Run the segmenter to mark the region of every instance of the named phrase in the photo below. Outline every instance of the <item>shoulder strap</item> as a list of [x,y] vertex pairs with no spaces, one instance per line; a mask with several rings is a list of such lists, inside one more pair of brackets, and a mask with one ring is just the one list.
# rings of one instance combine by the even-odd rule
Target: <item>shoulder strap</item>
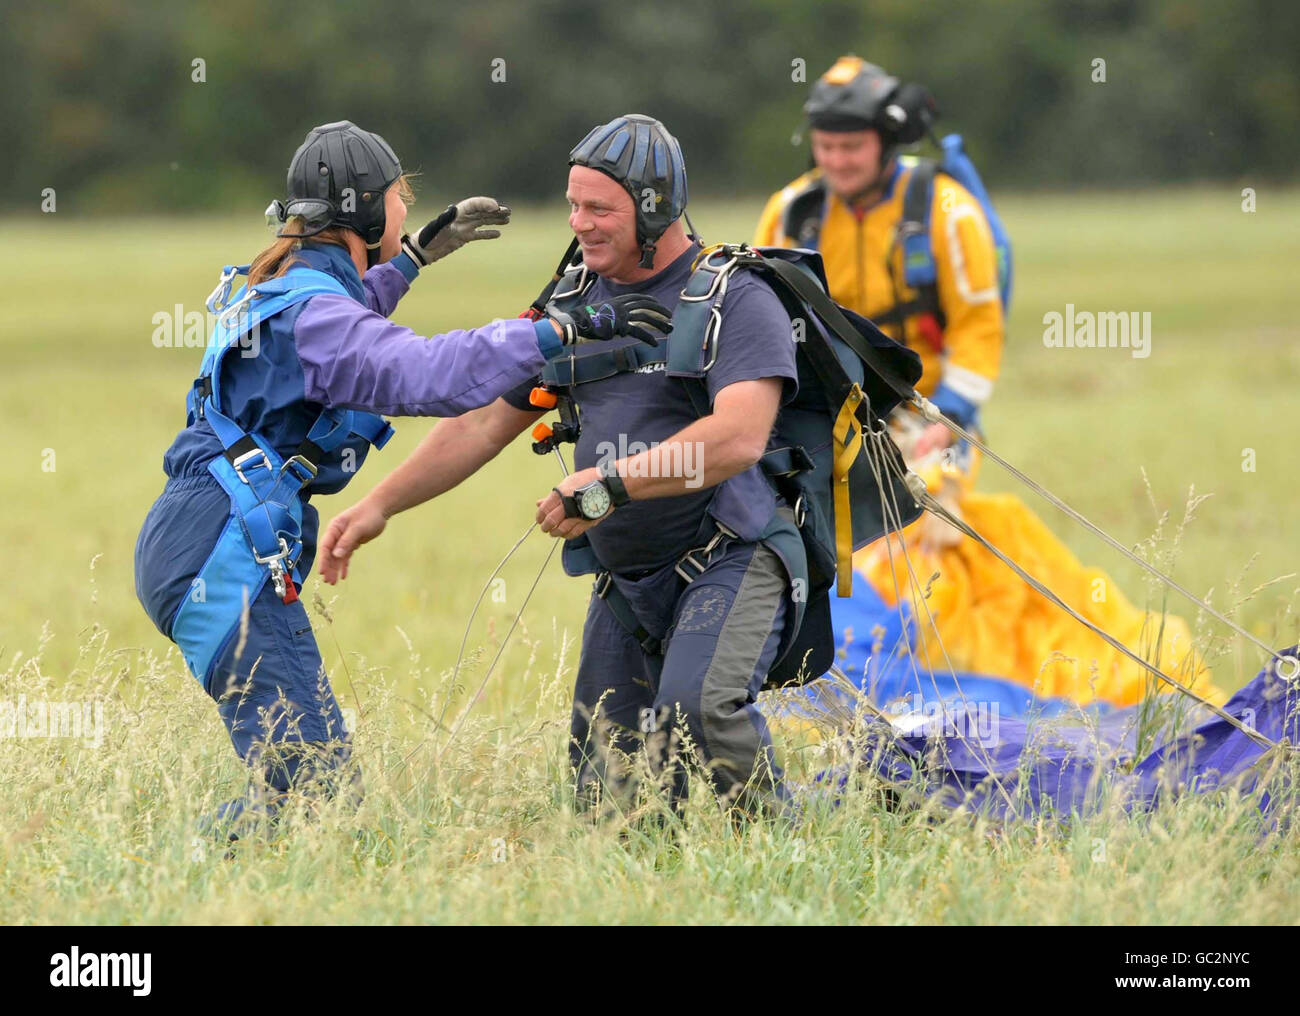
[[567,311],[578,304],[597,278],[596,274],[590,271],[585,264],[579,261],[571,265],[565,270],[556,283],[544,308],[552,306]]
[[673,313],[673,327],[667,339],[666,374],[682,381],[697,416],[709,415],[710,406],[704,377],[717,359],[718,343],[722,320],[722,307],[731,273],[740,263],[738,248],[725,244],[717,244],[701,252]]
[[[764,257],[755,267],[772,276],[805,306],[862,361],[868,372],[862,386],[869,405],[861,406],[858,415],[867,423],[870,411],[882,416],[914,395],[914,384],[920,377],[920,364],[915,355],[890,339],[866,319],[854,314],[851,321],[847,311],[833,302],[815,278],[799,266],[778,257]],[[838,359],[822,342],[813,341],[805,344],[803,351],[816,366],[824,351],[828,376],[844,375],[837,382],[837,390],[829,390],[827,394],[842,401],[849,392],[839,390],[851,384]],[[873,336],[873,342],[864,338],[864,332]]]
[[[277,314],[312,297],[325,294],[350,296],[342,283],[328,274],[308,267],[294,267],[278,278],[266,280],[255,287],[247,286],[233,302],[208,303],[219,314],[203,358],[200,376],[194,383],[187,399],[187,422],[191,425],[197,416],[205,417],[230,457],[252,452],[258,447],[253,438],[221,410],[220,374],[222,361],[243,336]],[[393,435],[393,428],[378,414],[349,410],[323,410],[294,456],[313,477],[320,458],[355,433],[381,449]],[[221,277],[228,297],[230,268]]]
[[[930,239],[930,227],[935,177],[939,169],[938,164],[932,159],[920,159],[913,170],[905,192],[898,234],[903,246],[904,280],[908,287],[924,293],[934,293],[937,282],[937,271]],[[937,293],[933,307],[923,308],[933,311],[937,306]],[[930,302],[923,297],[922,303]]]
[[223,359],[241,338],[277,314],[314,296],[324,294],[349,295],[343,284],[326,273],[305,267],[294,267],[279,278],[266,280],[256,286],[245,286],[234,300],[227,303],[209,303],[209,307],[218,317],[208,341],[201,367],[187,406],[192,415],[206,398],[209,406],[220,407],[220,367]]
[[782,215],[781,226],[784,236],[789,238],[799,247],[817,250],[820,238],[820,232],[825,215],[827,191],[823,180],[819,178],[812,181],[793,197],[786,206]]

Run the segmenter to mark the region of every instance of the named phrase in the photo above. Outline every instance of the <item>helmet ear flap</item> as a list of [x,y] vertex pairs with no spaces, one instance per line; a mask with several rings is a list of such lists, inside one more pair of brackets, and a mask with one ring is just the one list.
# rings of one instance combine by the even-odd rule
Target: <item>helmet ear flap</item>
[[917,143],[926,137],[939,114],[937,105],[933,97],[925,87],[916,83],[907,83],[900,86],[884,107],[881,115],[884,127],[892,132],[898,144],[907,145]]

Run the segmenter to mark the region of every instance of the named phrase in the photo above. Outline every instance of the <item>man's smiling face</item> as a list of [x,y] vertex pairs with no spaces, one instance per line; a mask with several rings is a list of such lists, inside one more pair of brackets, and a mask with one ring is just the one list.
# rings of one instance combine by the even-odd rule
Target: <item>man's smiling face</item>
[[575,165],[570,168],[566,197],[570,206],[569,226],[580,242],[584,264],[592,271],[602,276],[613,279],[625,277],[635,270],[640,258],[640,249],[637,241],[635,208],[630,194],[617,182],[605,174],[589,167]]
[[835,132],[813,129],[810,133],[811,150],[816,164],[820,167],[829,186],[838,196],[847,201],[855,199],[880,183],[881,171],[880,161],[882,150],[880,135],[875,129],[847,132]]

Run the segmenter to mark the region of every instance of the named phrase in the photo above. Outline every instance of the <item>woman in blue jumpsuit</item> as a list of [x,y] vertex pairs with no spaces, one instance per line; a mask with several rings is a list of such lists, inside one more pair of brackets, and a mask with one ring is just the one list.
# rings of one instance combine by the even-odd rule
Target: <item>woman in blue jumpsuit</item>
[[[428,339],[386,319],[422,267],[471,240],[500,236],[481,225],[507,223],[510,211],[488,198],[472,198],[450,207],[413,238],[402,234],[409,188],[397,158],[384,140],[345,121],[313,129],[293,158],[288,175],[288,201],[271,205],[281,226],[275,243],[247,268],[227,269],[208,307],[220,316],[188,402],[188,421],[165,454],[166,486],[146,517],[134,554],[137,596],[160,631],[182,648],[188,667],[217,704],[237,752],[256,772],[250,793],[221,807],[212,826],[235,839],[232,822],[242,814],[271,815],[284,793],[318,779],[315,793],[360,792],[359,775],[349,764],[350,738],[322,666],[321,656],[298,591],[313,562],[319,520],[311,496],[339,492],[364,461],[370,444],[383,445],[392,431],[380,414],[447,417],[485,405],[532,376],[568,341],[607,337],[542,320],[509,319]],[[231,282],[246,272],[248,284],[231,299]]]

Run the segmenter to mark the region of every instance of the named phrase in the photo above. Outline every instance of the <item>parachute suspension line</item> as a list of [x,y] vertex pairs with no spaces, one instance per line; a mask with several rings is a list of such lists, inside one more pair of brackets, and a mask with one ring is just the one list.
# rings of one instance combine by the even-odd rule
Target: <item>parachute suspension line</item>
[[469,615],[459,648],[450,686],[437,720],[437,727],[441,728],[450,700],[455,688],[469,634],[478,610],[489,588],[501,570],[536,527],[537,523],[533,522],[516,541],[489,575]]
[[[924,595],[924,589],[913,567],[906,542],[900,538],[900,549],[914,593],[912,597],[914,612],[918,598],[922,606],[931,631],[942,652],[948,671],[963,703],[968,702],[960,687],[956,672],[928,603],[928,598]],[[878,428],[870,433],[870,437],[876,439],[868,447],[868,454],[876,483],[882,491],[889,490],[897,532],[901,535],[903,528],[901,524],[901,512],[896,502],[892,500],[892,485],[886,483],[885,472],[889,467],[889,457],[879,442],[891,440],[882,420]],[[901,595],[895,578],[895,596],[901,600]],[[931,683],[937,695],[939,688],[931,675]],[[893,547],[888,547],[892,570],[893,560]]]
[[910,472],[903,478],[919,504],[990,551],[1032,588],[1105,641],[1113,648],[1160,680],[1175,688],[1239,730],[1258,744],[1268,749],[1278,749],[1278,744],[1244,724],[1238,719],[1139,656],[1118,640],[1069,606],[1052,591],[995,546],[963,519],[957,517],[929,493],[920,477]]
[[[524,532],[500,561],[489,576],[472,609],[463,635],[449,688],[445,699],[434,726],[435,730],[442,729],[448,706],[456,685],[456,681],[463,657],[465,648],[474,619],[483,599],[495,578],[517,550],[536,527],[537,523],[533,522]],[[393,769],[406,765],[415,754],[428,742],[429,733],[424,736],[417,744]],[[448,735],[449,742],[455,730]]]
[[[902,513],[893,497],[891,485],[886,482],[884,460],[888,456],[877,442],[888,438],[885,431],[880,429],[862,436],[877,487],[881,492],[883,513],[889,523],[887,527],[886,546],[900,619],[905,636],[907,627],[906,618],[902,611],[903,598],[894,564],[894,549],[890,531],[899,534],[899,549],[907,570],[911,592],[908,597],[913,606],[914,622],[919,625],[921,609],[942,653],[949,672],[965,705],[966,699],[957,682],[956,673],[927,602],[921,582],[916,574],[905,541],[900,538],[904,528],[901,522]],[[919,692],[921,688],[921,680],[915,652],[910,652],[909,656]],[[931,684],[937,696],[938,688],[931,671]],[[868,442],[868,436],[876,440]]]
[[[901,512],[892,492],[892,485],[886,482],[886,472],[892,462],[895,473],[897,466],[879,442],[890,439],[882,421],[877,420],[877,427],[864,430],[862,437],[886,518],[886,539],[896,600],[903,625],[903,637],[906,638],[906,619],[902,614],[902,597],[893,558],[893,533],[900,534],[900,550],[906,565],[911,587],[915,592],[911,597],[914,615],[918,613],[915,602],[919,599],[932,632],[941,650],[950,675],[968,717],[970,704],[960,686],[956,673],[913,567],[905,542],[901,538],[904,527],[901,522]],[[995,764],[985,745],[968,739],[964,731],[958,731],[958,737],[981,756],[988,770],[988,778],[997,789],[1008,806],[1014,806],[1010,792],[994,774]],[[908,655],[918,692],[922,685],[916,653],[914,649]],[[939,692],[932,668],[929,679],[937,697]],[[940,739],[941,749],[946,758],[947,752],[946,743]]]
[[[1237,634],[1265,652],[1271,660],[1290,660],[1187,589],[1175,580],[1144,560],[1087,518],[990,449],[987,445],[944,415],[928,400],[918,394],[909,402],[927,421],[941,424],[960,439],[967,441],[1036,493],[1150,574],[1220,621]],[[1300,673],[1300,663],[1293,663],[1297,673]]]
[[[874,446],[868,446],[868,435],[864,433],[859,436],[868,452],[868,459],[880,498],[881,516],[885,526],[885,544],[890,566],[890,574],[894,589],[896,610],[900,624],[899,641],[905,644],[908,638],[908,619],[903,607],[903,597],[894,560],[894,535],[902,533],[901,513],[887,488],[880,465],[876,459]],[[919,693],[921,687],[921,679],[915,653],[909,650],[907,655]],[[900,539],[900,549],[906,559],[906,548]],[[909,575],[913,572],[908,560]],[[870,656],[866,664],[870,666],[871,660]]]
[[[561,545],[563,540],[553,539],[551,548],[543,562],[501,642],[490,664],[473,696],[468,699],[465,708],[448,734],[447,739],[435,757],[435,766],[440,761],[463,725],[479,696],[485,687],[504,651],[513,632],[521,620],[522,614],[555,552]],[[519,542],[528,536],[527,531]]]

